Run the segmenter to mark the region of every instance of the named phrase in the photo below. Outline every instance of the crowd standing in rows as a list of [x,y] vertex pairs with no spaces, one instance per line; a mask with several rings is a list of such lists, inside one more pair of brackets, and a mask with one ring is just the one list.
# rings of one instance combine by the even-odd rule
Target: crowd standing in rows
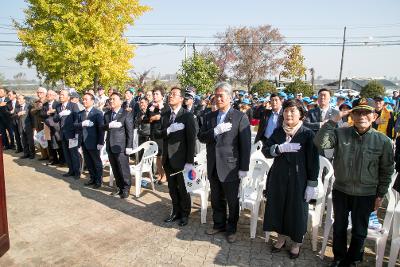
[[[284,247],[288,237],[293,241],[289,253],[291,259],[298,258],[307,228],[308,204],[318,193],[319,154],[333,160],[335,179],[332,190],[335,219],[333,237],[334,266],[349,266],[362,260],[370,213],[381,205],[389,186],[394,169],[400,170],[400,140],[397,136],[400,129],[400,121],[397,117],[399,102],[398,91],[392,97],[378,96],[373,99],[342,96],[332,97],[330,90],[323,88],[315,95],[308,97],[280,92],[261,96],[233,90],[230,84],[224,82],[216,85],[212,93],[200,96],[192,86],[185,89],[173,86],[167,94],[163,87],[156,87],[146,93],[130,88],[121,93],[110,88],[107,96],[104,89],[88,90],[81,96],[73,90],[62,90],[58,92],[39,87],[36,92],[37,98],[33,101],[21,94],[0,88],[0,128],[4,149],[15,149],[17,153],[23,153],[22,158],[35,159],[35,141],[41,133],[46,143],[38,146],[42,160],[47,160],[48,165],[68,166],[68,171],[62,176],[80,179],[81,160],[80,147],[90,178],[84,185],[101,188],[103,180],[103,170],[101,154],[104,144],[116,183],[116,190],[110,194],[124,199],[129,196],[131,181],[129,163],[134,147],[133,140],[136,133],[139,145],[150,140],[157,143],[158,151],[156,159],[157,183],[161,184],[167,181],[173,208],[165,223],[177,221],[180,226],[188,225],[191,209],[191,199],[185,187],[183,172],[192,171],[195,156],[201,149],[201,143],[206,144],[207,158],[207,173],[210,184],[213,226],[205,231],[209,236],[225,231],[228,242],[235,243],[239,211],[239,188],[241,179],[248,176],[252,138],[252,131],[256,131],[253,143],[262,142],[262,152],[266,158],[274,158],[274,162],[269,171],[265,193],[266,203],[263,230],[277,232],[279,237],[270,250],[275,253]],[[347,226],[350,211],[353,226],[350,246],[347,250]],[[398,178],[393,187],[399,192],[400,183]]]

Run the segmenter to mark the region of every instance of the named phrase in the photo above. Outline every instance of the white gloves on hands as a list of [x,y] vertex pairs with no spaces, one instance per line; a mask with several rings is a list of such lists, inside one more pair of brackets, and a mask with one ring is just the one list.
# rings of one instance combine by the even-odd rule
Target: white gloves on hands
[[312,199],[316,199],[318,196],[318,187],[315,187],[307,186],[305,191],[304,198],[306,202],[308,202]]
[[83,122],[82,120],[82,127],[91,127],[95,124],[91,121],[89,120],[84,120]]
[[103,147],[103,145],[99,144],[97,146],[97,150],[99,150],[100,151]]
[[279,152],[282,153],[298,152],[298,149],[299,151],[301,147],[300,143],[284,143],[279,145],[278,146]]
[[185,126],[183,123],[172,123],[167,129],[167,135],[171,134],[170,133],[182,130],[186,127]]
[[244,178],[248,175],[248,171],[242,171],[240,169],[238,173],[239,179],[243,179]]
[[126,148],[125,150],[125,154],[128,155],[130,155],[134,153],[134,149],[132,148]]
[[217,125],[214,129],[214,136],[216,136],[223,133],[230,131],[232,127],[232,123],[228,122],[227,123],[223,122],[225,123],[221,123]]
[[122,127],[122,123],[117,121],[111,121],[109,124],[109,128],[118,128]]
[[67,116],[71,114],[71,111],[66,109],[62,111],[58,114],[63,117],[63,116]]

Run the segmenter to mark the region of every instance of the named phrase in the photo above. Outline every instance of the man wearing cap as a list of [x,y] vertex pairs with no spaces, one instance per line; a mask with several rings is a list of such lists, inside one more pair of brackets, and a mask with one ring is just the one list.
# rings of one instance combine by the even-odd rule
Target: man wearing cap
[[[364,98],[354,100],[352,111],[340,111],[339,115],[327,121],[317,133],[314,140],[315,145],[321,149],[334,149],[334,158],[333,162],[335,177],[332,191],[334,216],[333,233],[333,247],[334,261],[331,266],[349,266],[358,262],[362,261],[365,239],[367,235],[369,218],[371,212],[379,208],[388,189],[394,169],[393,150],[391,140],[385,135],[372,128],[372,124],[377,116],[374,101]],[[353,120],[354,125],[350,127],[336,128],[338,120],[350,113]],[[350,246],[347,250],[347,236],[348,218],[351,211],[352,233]]]
[[394,117],[393,113],[386,108],[384,99],[382,96],[378,96],[374,98],[375,104],[375,111],[377,114],[377,118],[373,124],[372,123],[373,128],[382,133],[386,135],[390,138],[392,139],[394,138],[393,133],[394,121]]
[[264,142],[270,137],[275,129],[276,128],[281,126],[283,121],[283,116],[281,106],[282,108],[282,100],[277,94],[273,93],[270,98],[271,109],[266,109],[261,117],[260,121],[260,125],[258,129],[256,137],[254,142],[256,143],[260,140]]
[[78,150],[78,146],[77,141],[79,136],[79,132],[75,129],[74,125],[74,121],[76,120],[79,110],[78,105],[70,101],[70,95],[68,90],[61,90],[59,94],[59,98],[60,102],[56,108],[56,113],[53,118],[54,122],[60,123],[61,135],[61,142],[64,154],[64,158],[67,164],[69,171],[62,176],[66,177],[73,176],[76,180],[80,178],[80,156]]

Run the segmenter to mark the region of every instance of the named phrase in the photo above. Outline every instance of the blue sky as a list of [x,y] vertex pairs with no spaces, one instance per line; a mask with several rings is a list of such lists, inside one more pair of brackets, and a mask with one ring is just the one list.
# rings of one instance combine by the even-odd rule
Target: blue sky
[[[188,42],[209,42],[213,41],[212,37],[218,32],[223,32],[228,26],[254,26],[269,24],[279,29],[288,42],[342,42],[343,27],[347,26],[347,41],[360,41],[364,42],[373,41],[400,41],[400,1],[392,0],[373,1],[367,0],[362,1],[358,0],[348,1],[341,0],[331,1],[324,0],[316,1],[307,0],[303,1],[257,1],[253,0],[241,1],[205,1],[145,0],[140,3],[150,5],[154,9],[145,14],[127,31],[126,36],[166,36],[182,36],[172,38],[128,37],[131,42],[183,42],[183,35],[188,37]],[[367,45],[360,47],[346,47],[345,53],[343,77],[379,77],[383,76],[400,78],[400,46],[388,46],[372,47]],[[136,71],[140,72],[153,67],[153,74],[176,73],[184,56],[184,51],[178,47],[164,46],[152,46],[150,47],[138,47],[133,62]],[[321,75],[325,78],[338,78],[340,63],[341,47],[308,47],[303,47],[303,53],[306,59],[305,63],[308,68],[314,67],[317,76]],[[22,10],[27,6],[23,0],[8,0],[3,3],[0,15],[0,40],[17,40],[16,35],[8,28],[11,22],[10,17],[23,20],[24,15]],[[0,50],[0,71],[8,78],[19,72],[25,72],[29,78],[35,78],[35,71],[29,69],[25,66],[20,67],[14,60],[15,56],[20,48],[2,46]]]

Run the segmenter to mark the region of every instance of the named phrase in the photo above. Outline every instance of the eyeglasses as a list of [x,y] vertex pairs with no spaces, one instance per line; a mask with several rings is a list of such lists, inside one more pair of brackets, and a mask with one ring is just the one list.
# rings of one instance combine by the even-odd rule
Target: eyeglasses
[[170,96],[175,97],[182,97],[181,94],[174,93],[170,93],[169,96],[172,97]]

